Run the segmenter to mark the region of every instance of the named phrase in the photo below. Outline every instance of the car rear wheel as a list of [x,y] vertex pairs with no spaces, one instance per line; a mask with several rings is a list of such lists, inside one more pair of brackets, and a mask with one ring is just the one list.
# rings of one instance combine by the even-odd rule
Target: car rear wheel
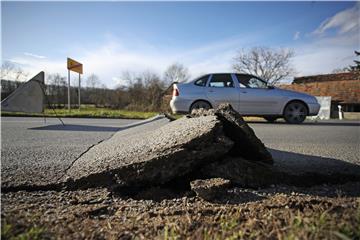
[[275,122],[278,118],[279,117],[271,116],[264,116],[264,119],[268,121],[269,122]]
[[306,118],[307,114],[308,116],[308,112],[307,108],[304,103],[296,101],[292,102],[291,102],[285,107],[284,112],[284,118],[287,123],[296,124],[302,123]]
[[211,106],[208,102],[200,100],[195,102],[191,105],[190,109],[190,113],[193,111],[191,110],[198,109],[202,108],[207,110],[211,108]]

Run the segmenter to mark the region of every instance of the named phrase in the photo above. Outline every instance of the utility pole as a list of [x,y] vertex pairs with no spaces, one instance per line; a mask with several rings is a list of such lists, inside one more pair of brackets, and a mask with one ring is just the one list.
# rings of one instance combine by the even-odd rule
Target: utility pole
[[81,105],[81,96],[80,92],[81,88],[81,76],[79,72],[79,80],[78,95],[78,106],[80,111]]
[[70,103],[71,105],[70,100],[70,70],[68,70],[68,110],[71,111],[71,110]]

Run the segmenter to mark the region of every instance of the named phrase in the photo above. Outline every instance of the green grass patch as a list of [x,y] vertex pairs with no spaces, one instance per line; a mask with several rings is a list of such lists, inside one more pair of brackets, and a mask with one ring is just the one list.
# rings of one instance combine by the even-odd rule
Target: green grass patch
[[146,119],[155,116],[158,112],[148,112],[134,111],[115,109],[105,108],[86,107],[79,109],[71,109],[70,111],[67,109],[55,109],[55,111],[51,109],[45,109],[45,113],[34,113],[12,112],[1,112],[1,116],[9,116],[30,117],[56,117],[56,116],[60,117],[93,118],[109,118],[132,119]]
[[4,222],[2,223],[1,232],[1,239],[8,240],[37,240],[44,239],[45,237],[45,233],[44,229],[36,226],[33,226],[29,228],[21,229],[22,228],[18,229],[15,228],[10,224]]

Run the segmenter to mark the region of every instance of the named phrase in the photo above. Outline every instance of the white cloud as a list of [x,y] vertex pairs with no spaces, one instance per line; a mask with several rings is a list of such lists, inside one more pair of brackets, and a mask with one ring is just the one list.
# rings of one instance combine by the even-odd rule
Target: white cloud
[[[245,39],[234,38],[195,47],[186,51],[178,50],[165,51],[147,43],[138,42],[127,44],[112,36],[104,43],[97,48],[87,49],[83,49],[76,54],[71,54],[70,51],[67,55],[71,56],[84,65],[84,74],[83,79],[93,73],[99,76],[100,80],[109,87],[114,87],[119,84],[124,84],[121,78],[123,71],[138,72],[149,70],[161,75],[169,65],[175,62],[180,62],[189,68],[190,74],[194,77],[200,74],[208,72],[224,72],[230,70],[232,57],[236,48],[243,45]],[[40,58],[36,58],[28,54],[24,54],[25,56],[14,57],[10,60],[16,63],[31,74],[35,74],[40,71],[44,71],[50,73],[59,73],[67,77],[66,60],[66,56],[64,59]]]
[[[75,53],[74,48],[66,50],[65,55],[61,58],[51,58],[29,53],[14,57],[10,60],[17,63],[33,75],[40,71],[51,73],[59,73],[67,77],[66,56],[70,56],[84,64],[84,74],[83,79],[93,73],[99,76],[100,80],[108,87],[114,87],[118,84],[125,84],[121,78],[123,71],[139,72],[149,70],[162,74],[166,67],[175,62],[180,62],[189,68],[190,74],[194,77],[202,73],[215,72],[226,72],[231,71],[231,64],[233,56],[240,47],[250,47],[258,44],[261,40],[263,46],[267,43],[262,32],[249,34],[245,36],[236,36],[232,38],[197,46],[184,51],[184,49],[167,49],[134,39],[119,39],[113,36],[107,37],[105,42],[97,47],[87,48],[80,46]],[[340,12],[322,23],[314,32],[324,33],[333,27],[340,30],[334,35],[320,34],[311,35],[309,39],[301,36],[306,36],[298,31],[294,33],[293,39],[298,40],[294,46],[296,54],[293,63],[299,75],[306,75],[328,73],[335,68],[344,67],[352,63],[354,50],[359,48],[360,39],[358,32],[353,29],[359,28],[358,18],[354,20],[354,9],[359,9],[359,4],[351,8]],[[77,78],[77,74],[72,74],[73,78]],[[357,20],[355,27],[351,24]]]
[[43,59],[47,58],[44,56],[35,54],[27,52],[24,52],[24,55],[27,56],[35,58]]
[[300,31],[297,31],[294,33],[293,40],[298,40],[300,37]]
[[[306,43],[298,45],[295,49],[296,53],[293,63],[298,71],[298,75],[310,75],[331,73],[335,68],[342,68],[352,64],[355,57],[354,50],[360,49],[360,37],[359,33],[360,29],[359,25],[360,19],[360,3],[357,3],[352,7],[339,12],[322,22],[318,28],[313,32],[314,34],[310,36],[310,41]],[[330,29],[334,29],[337,34],[326,34]]]
[[359,35],[360,23],[360,2],[357,2],[353,7],[339,12],[338,13],[322,22],[320,26],[314,31],[314,34],[323,34],[328,30],[332,29],[336,29],[338,33],[342,34],[344,33],[353,32],[357,32]]

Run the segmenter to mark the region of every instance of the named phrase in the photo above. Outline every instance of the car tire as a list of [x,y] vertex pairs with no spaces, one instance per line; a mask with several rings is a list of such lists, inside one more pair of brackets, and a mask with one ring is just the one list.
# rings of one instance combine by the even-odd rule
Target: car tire
[[271,116],[264,116],[263,118],[267,121],[271,123],[275,122],[278,118],[279,117]]
[[191,110],[198,109],[202,108],[207,110],[211,108],[212,108],[210,104],[208,102],[201,100],[197,101],[196,101],[191,105],[190,109],[190,113],[193,111]]
[[284,110],[284,118],[287,123],[294,124],[299,124],[303,122],[308,114],[308,112],[307,108],[305,104],[299,101],[294,101],[287,104]]

